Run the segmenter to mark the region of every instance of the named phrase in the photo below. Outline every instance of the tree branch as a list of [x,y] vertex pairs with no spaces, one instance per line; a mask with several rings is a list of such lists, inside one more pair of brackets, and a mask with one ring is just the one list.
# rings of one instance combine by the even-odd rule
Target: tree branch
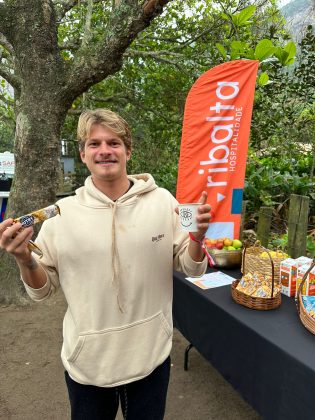
[[[74,7],[80,3],[81,5],[86,4],[87,4],[89,0],[56,0],[58,1],[54,1],[56,13],[56,19],[59,23],[61,21],[68,11],[69,11]],[[103,1],[105,0],[94,0],[94,3],[98,3]]]
[[101,97],[89,96],[88,99],[89,100],[96,102],[109,102],[118,100],[119,101],[123,100],[124,101],[129,101],[129,99],[131,99],[124,95],[125,96],[122,96],[117,94],[117,95],[108,96],[104,97]]
[[0,35],[0,45],[2,45],[9,53],[13,55],[14,54],[14,50],[12,45],[11,44],[7,39],[1,32]]
[[7,124],[11,126],[13,126],[15,122],[15,120],[13,118],[9,117],[5,114],[2,112],[0,112],[0,121],[4,121]]
[[0,94],[0,102],[1,102],[7,105],[12,106],[14,103],[14,101],[10,98],[1,93]]
[[112,9],[113,9],[119,5],[120,1],[121,0],[112,0]]
[[88,44],[92,38],[91,23],[92,19],[93,7],[94,1],[92,0],[88,0],[87,10],[85,20],[85,25],[84,32],[82,40],[82,45],[84,46],[88,45]]
[[[102,97],[88,96],[87,100],[89,101],[105,103],[112,102],[118,102],[116,103],[123,102],[130,102],[130,97],[129,97],[125,95],[124,96],[116,94],[117,95],[106,96]],[[84,104],[81,108],[77,108],[75,109],[71,108],[68,110],[68,114],[71,115],[80,115],[83,111],[85,108]]]
[[139,1],[121,0],[112,11],[109,17],[107,25],[104,29],[102,38],[98,41],[90,42],[79,49],[73,61],[69,66],[69,75],[68,82],[65,88],[75,98],[92,85],[99,82],[111,74],[113,74],[120,69],[122,65],[123,55],[125,51],[140,32],[150,25],[151,21],[157,16],[161,14],[165,5],[172,0],[159,0]]
[[56,20],[60,22],[65,15],[65,14],[78,4],[78,0],[60,0],[58,1],[54,1],[56,13]]
[[163,57],[163,54],[166,54],[179,57],[183,57],[182,55],[177,53],[173,53],[169,51],[157,51],[153,52],[149,51],[143,51],[129,50],[124,53],[124,57],[137,57],[135,56],[146,58],[146,57],[150,57],[157,61],[172,65],[176,67],[181,71],[183,71],[184,70],[177,61],[174,61],[167,58]]
[[59,48],[60,50],[64,50],[75,51],[79,49],[80,45],[78,42],[72,40],[70,41],[69,39],[69,41],[59,45]]
[[19,78],[11,72],[9,68],[2,64],[0,64],[0,76],[4,78],[10,85],[19,91],[20,91],[21,86],[21,82]]
[[6,28],[5,24],[7,17],[7,8],[4,3],[0,3],[0,32],[4,34],[6,34],[7,30],[7,26]]
[[158,14],[159,9],[166,5],[169,1],[170,0],[149,0],[145,1],[143,8],[144,13],[150,15],[155,15],[157,12]]
[[155,52],[150,51],[138,50],[128,49],[125,54],[131,56],[141,56],[143,57],[148,56],[152,57],[157,58],[165,56],[170,56],[178,59],[179,58],[183,58],[184,56],[183,54],[168,50],[163,50],[153,51]]

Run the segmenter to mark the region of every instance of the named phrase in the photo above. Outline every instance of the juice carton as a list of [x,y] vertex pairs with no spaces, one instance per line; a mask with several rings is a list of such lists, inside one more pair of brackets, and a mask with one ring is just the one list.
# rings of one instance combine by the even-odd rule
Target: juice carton
[[312,260],[311,258],[303,256],[301,256],[295,259],[297,262],[299,266],[301,266],[305,264],[311,264]]
[[297,272],[298,264],[295,259],[289,258],[288,258],[280,262],[280,269],[281,289],[282,293],[290,297],[295,296],[296,290],[296,286]]
[[282,293],[290,297],[295,296],[297,288],[297,283],[298,268],[303,265],[311,263],[312,259],[302,256],[295,259],[288,258],[280,262],[280,276],[282,288]]
[[[315,296],[315,266],[308,275],[304,284],[302,291],[302,295],[304,295]],[[310,267],[310,262],[299,267],[298,268],[296,284],[296,294],[298,290],[298,289],[305,274]]]
[[[302,280],[304,274],[306,270],[305,271],[303,270],[299,272],[299,268],[305,265],[309,267],[309,265],[312,261],[312,259],[304,256],[299,256],[301,257],[296,258],[298,270],[297,273],[296,288],[295,295],[296,295],[300,284]],[[308,285],[308,281],[306,279],[302,292],[302,294],[308,294],[308,289],[309,289]]]

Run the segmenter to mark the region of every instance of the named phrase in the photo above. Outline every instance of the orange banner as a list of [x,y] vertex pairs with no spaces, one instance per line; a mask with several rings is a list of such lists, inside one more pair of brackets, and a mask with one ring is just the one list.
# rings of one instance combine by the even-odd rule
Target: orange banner
[[215,239],[223,237],[228,237],[234,239],[239,238],[241,218],[242,202],[250,127],[256,79],[259,62],[255,60],[236,60],[217,66],[203,74],[194,84],[188,94],[185,107],[177,183],[177,200],[181,203],[188,203],[197,202],[203,190],[208,192],[208,202],[211,206],[214,214],[206,236]]

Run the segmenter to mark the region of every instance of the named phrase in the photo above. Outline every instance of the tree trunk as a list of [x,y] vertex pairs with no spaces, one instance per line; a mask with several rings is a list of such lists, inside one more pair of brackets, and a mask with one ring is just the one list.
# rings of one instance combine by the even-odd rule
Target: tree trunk
[[[121,0],[109,15],[108,21],[103,28],[103,34],[96,32],[94,38],[83,33],[82,43],[68,60],[64,59],[58,44],[58,27],[65,14],[75,6],[77,2],[68,1],[58,2],[58,8],[52,0],[13,0],[4,3],[0,1],[0,36],[3,34],[11,53],[12,72],[6,71],[7,79],[15,89],[16,118],[15,155],[15,174],[6,215],[8,217],[17,217],[54,203],[60,168],[60,134],[67,112],[74,100],[91,86],[119,70],[122,64],[123,54],[138,33],[148,26],[153,18],[162,13],[163,8],[170,0],[157,0],[130,2],[130,0]],[[20,303],[26,301],[21,292],[21,284],[14,260],[8,256],[0,253],[0,302]],[[79,37],[74,36],[75,41],[79,42]]]
[[1,281],[0,296],[0,303],[5,305],[10,304],[24,305],[29,304],[30,300],[27,296],[23,285],[19,275],[19,271],[17,266],[13,258],[8,254],[0,250],[0,277]]
[[[57,104],[50,103],[48,98],[30,106],[25,97],[24,105],[20,107],[17,116],[15,146],[16,169],[7,210],[6,217],[18,217],[30,212],[54,203],[55,202],[60,168],[60,133],[67,109]],[[8,303],[23,304],[28,301],[21,283],[18,270],[14,259],[7,255],[0,255],[0,303]]]
[[[15,173],[7,210],[6,217],[18,217],[29,212],[46,206],[55,202],[60,166],[60,132],[66,116],[67,110],[71,105],[73,98],[69,99],[66,94],[60,93],[64,84],[65,67],[60,57],[57,38],[57,31],[55,14],[51,1],[47,0],[29,0],[27,8],[24,1],[18,0],[9,4],[12,24],[7,34],[14,48],[15,56],[15,74],[20,81],[15,99],[16,107],[16,127],[14,153],[15,157]],[[8,302],[21,303],[25,301],[25,294],[21,293],[21,284],[14,259],[4,255],[1,259],[0,285],[0,302]]]
[[25,213],[48,205],[54,202],[57,189],[60,166],[60,134],[66,111],[57,110],[57,106],[47,103],[42,103],[35,107],[31,108],[27,106],[20,110],[17,116],[15,143],[15,155],[16,167],[7,213],[7,217],[18,217]]

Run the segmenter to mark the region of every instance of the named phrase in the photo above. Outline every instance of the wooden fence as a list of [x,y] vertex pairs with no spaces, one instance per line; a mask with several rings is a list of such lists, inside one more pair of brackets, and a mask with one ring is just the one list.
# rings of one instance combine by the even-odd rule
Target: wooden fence
[[[308,227],[309,203],[309,197],[292,194],[290,197],[290,201],[288,219],[288,244],[287,251],[291,258],[296,258],[306,254],[307,229]],[[257,238],[263,246],[267,247],[271,228],[273,209],[272,207],[262,206],[260,209],[257,230]]]

